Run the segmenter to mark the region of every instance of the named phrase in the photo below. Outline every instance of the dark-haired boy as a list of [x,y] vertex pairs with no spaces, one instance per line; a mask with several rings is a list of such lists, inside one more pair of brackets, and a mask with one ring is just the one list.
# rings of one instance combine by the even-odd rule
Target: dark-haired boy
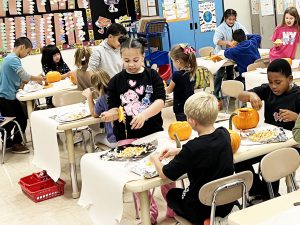
[[119,38],[127,34],[127,31],[122,25],[115,23],[111,25],[110,25],[106,32],[107,36],[107,38],[98,46],[94,48],[91,56],[89,60],[88,69],[89,70],[96,71],[100,69],[100,68],[107,72],[111,78],[122,70],[123,66],[120,53],[120,47]]
[[260,45],[261,40],[261,36],[259,35],[251,34],[253,35],[246,35],[244,31],[242,29],[238,29],[233,32],[233,40],[237,42],[238,43],[235,47],[229,48],[226,49],[224,54],[226,58],[228,58],[236,62],[239,74],[239,76],[237,80],[243,81],[242,74],[243,73],[247,71],[247,66],[255,62],[258,58],[259,60],[260,56],[258,49]]
[[[26,82],[31,80],[41,83],[43,79],[42,76],[32,76],[25,71],[21,64],[20,58],[24,58],[29,54],[32,49],[32,43],[27,37],[21,37],[15,40],[13,52],[7,55],[4,59],[0,69],[0,111],[3,117],[16,117],[17,122],[20,124],[22,131],[24,133],[27,125],[27,118],[23,110],[20,102],[16,98],[16,94],[22,82]],[[12,152],[17,153],[28,153],[29,151],[27,147],[21,144],[22,142],[21,134],[17,133],[13,137],[13,139],[7,141],[8,146],[12,144]],[[14,126],[10,123],[5,126],[5,129],[10,133]]]

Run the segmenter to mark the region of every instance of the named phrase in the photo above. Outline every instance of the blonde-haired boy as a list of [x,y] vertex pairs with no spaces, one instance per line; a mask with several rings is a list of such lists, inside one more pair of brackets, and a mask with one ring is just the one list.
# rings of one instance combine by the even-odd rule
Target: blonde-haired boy
[[[218,102],[215,96],[202,92],[197,92],[186,100],[184,107],[184,111],[187,117],[187,121],[198,134],[197,137],[183,145],[181,149],[177,148],[168,148],[159,153],[154,154],[150,156],[151,161],[153,162],[161,178],[168,178],[175,181],[184,174],[187,174],[191,185],[185,189],[179,188],[174,188],[169,191],[166,196],[168,205],[176,214],[187,219],[192,223],[199,224],[203,224],[205,219],[209,218],[210,212],[210,207],[203,205],[198,198],[198,193],[201,187],[208,182],[220,178],[233,174],[234,170],[230,136],[227,130],[222,127],[215,129],[214,125],[218,112]],[[216,216],[225,217],[231,210],[234,204],[229,204],[217,207]],[[161,160],[170,157],[175,157],[166,165],[162,165]]]

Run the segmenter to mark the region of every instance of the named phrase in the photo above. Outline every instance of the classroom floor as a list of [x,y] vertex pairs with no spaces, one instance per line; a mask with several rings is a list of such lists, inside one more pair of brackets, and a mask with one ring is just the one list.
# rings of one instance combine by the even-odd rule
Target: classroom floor
[[[81,208],[77,203],[78,200],[71,197],[71,188],[68,163],[67,158],[67,153],[63,146],[62,142],[60,142],[61,157],[62,173],[61,178],[66,181],[64,196],[58,197],[38,203],[34,203],[23,194],[18,183],[19,179],[32,173],[40,170],[32,165],[33,153],[31,143],[29,143],[31,150],[30,154],[14,154],[8,151],[5,157],[5,164],[0,166],[0,224],[15,225],[27,224],[30,225],[65,225],[69,224],[76,225],[93,225],[86,209]],[[135,212],[131,193],[124,196],[124,211],[121,223],[123,225],[129,225],[138,224],[139,221],[135,220]],[[176,221],[165,217],[165,212],[166,204],[162,197],[159,187],[155,191],[155,197],[157,201],[159,209],[158,225],[175,225]],[[170,122],[174,120],[174,116],[172,111],[172,107],[163,108],[164,127],[167,128]],[[79,163],[81,156],[85,153],[81,145],[76,145],[76,159],[78,172],[80,171]],[[283,181],[280,187],[282,193],[286,193]],[[78,175],[79,186],[81,186],[81,182],[80,172]],[[299,172],[296,180],[300,180]]]

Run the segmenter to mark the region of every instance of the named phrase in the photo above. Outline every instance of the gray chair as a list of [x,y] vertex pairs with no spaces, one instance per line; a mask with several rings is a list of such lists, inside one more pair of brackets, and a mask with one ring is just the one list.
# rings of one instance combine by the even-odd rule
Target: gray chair
[[[55,107],[59,107],[69,105],[78,103],[83,102],[85,102],[86,98],[82,95],[82,91],[69,91],[59,95],[54,95],[52,99],[52,102]],[[88,152],[87,149],[83,131],[87,131],[88,132],[91,143],[91,147],[92,151],[90,152],[93,152],[95,148],[94,137],[92,133],[92,130],[87,126],[83,126],[85,127],[81,127],[74,130],[76,132],[80,132],[82,139],[83,144],[84,146],[85,152]]]
[[[244,171],[239,173],[215,180],[203,185],[199,191],[199,198],[201,203],[208,206],[211,206],[210,225],[215,225],[215,216],[216,206],[218,206],[234,202],[242,197],[242,208],[246,208],[246,202],[247,194],[251,187],[253,182],[253,175],[251,171]],[[175,219],[182,225],[194,225],[182,217],[176,216],[175,215]]]
[[242,82],[235,80],[225,80],[227,81],[223,81],[221,87],[222,95],[225,96],[226,96],[226,104],[225,113],[229,112],[228,111],[230,99],[230,97],[234,97],[236,100],[236,107],[240,107],[239,106],[238,102],[239,103],[237,99],[238,95],[244,90],[244,85]]
[[269,193],[271,198],[274,198],[274,194],[271,182],[277,181],[286,176],[286,183],[288,192],[294,191],[298,189],[298,185],[297,185],[293,174],[298,168],[300,164],[300,159],[298,151],[293,148],[283,148],[272,152],[264,156],[261,161],[260,166],[261,173],[263,178],[267,183]]
[[[4,164],[4,160],[6,149],[6,143],[7,139],[13,135],[18,132],[20,132],[22,139],[23,144],[26,145],[26,139],[25,134],[23,134],[22,130],[19,124],[15,119],[15,117],[5,117],[5,119],[4,121],[0,123],[0,130],[2,133],[3,134],[2,139],[2,155],[1,164]],[[14,123],[15,125],[15,129],[18,129],[15,131],[14,129],[14,134],[13,134],[8,137],[7,136],[7,132],[4,127],[4,126],[9,123]]]
[[248,65],[247,68],[247,72],[253,71],[257,69],[258,68],[266,68],[267,66],[264,62],[258,61],[259,62],[255,62],[253,63]]

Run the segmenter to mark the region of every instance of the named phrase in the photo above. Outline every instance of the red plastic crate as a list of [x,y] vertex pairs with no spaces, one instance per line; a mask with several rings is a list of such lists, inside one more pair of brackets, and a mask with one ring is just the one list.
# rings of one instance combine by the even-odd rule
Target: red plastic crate
[[162,79],[166,81],[168,81],[170,78],[172,74],[171,73],[171,66],[170,64],[166,64],[166,65],[159,66],[159,68],[158,72]]
[[45,172],[47,171],[40,171],[42,172],[34,173],[31,175],[24,177],[20,179],[19,183],[21,183],[20,186],[22,183],[22,186],[29,187],[36,185],[38,185],[42,182],[46,180],[48,180],[52,178]]
[[21,178],[19,182],[18,182],[21,187],[22,190],[25,195],[35,202],[38,202],[46,200],[54,197],[59,196],[64,194],[64,187],[65,183],[64,181],[60,179],[56,182],[53,181],[48,175],[43,177],[44,180],[39,180],[39,178],[36,178],[35,174],[32,174],[32,175]]

